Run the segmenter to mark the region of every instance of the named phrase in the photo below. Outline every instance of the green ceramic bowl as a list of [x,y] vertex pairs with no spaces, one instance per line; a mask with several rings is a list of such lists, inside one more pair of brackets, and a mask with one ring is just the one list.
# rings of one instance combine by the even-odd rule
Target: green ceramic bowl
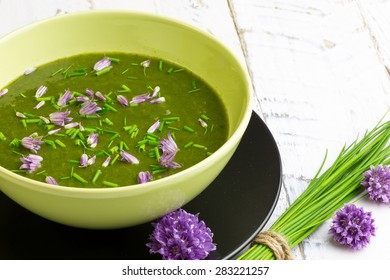
[[2,192],[27,209],[47,219],[71,226],[86,228],[103,229],[126,227],[150,221],[182,206],[198,195],[210,184],[226,165],[238,145],[249,122],[252,110],[251,102],[252,94],[250,80],[243,67],[229,50],[208,34],[186,24],[170,19],[154,15],[121,11],[95,11],[59,16],[24,27],[0,39],[0,88],[4,87],[31,66],[37,66],[64,57],[82,53],[97,52],[126,52],[143,54],[166,59],[190,69],[210,84],[220,95],[226,107],[229,119],[229,138],[225,144],[211,156],[192,167],[165,178],[139,185],[102,189],[89,189],[55,186],[25,178],[0,167],[0,187]]

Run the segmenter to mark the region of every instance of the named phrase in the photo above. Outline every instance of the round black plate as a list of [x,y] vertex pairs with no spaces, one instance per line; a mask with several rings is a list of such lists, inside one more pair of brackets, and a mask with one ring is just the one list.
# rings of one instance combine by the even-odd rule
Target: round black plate
[[[273,137],[264,123],[257,114],[253,113],[247,130],[236,152],[224,170],[208,188],[183,208],[190,213],[200,213],[200,219],[204,220],[214,233],[214,241],[217,245],[217,250],[209,254],[209,259],[227,259],[236,257],[241,251],[247,247],[254,237],[264,226],[274,209],[279,195],[281,183],[281,164],[279,152]],[[116,260],[129,259],[160,259],[159,255],[149,253],[145,245],[152,230],[151,223],[123,229],[111,230],[89,230],[70,227],[46,220],[24,209],[0,192],[0,259],[36,259],[40,260],[51,259],[63,260],[68,259],[76,260],[87,259],[95,260],[100,259],[112,259]]]

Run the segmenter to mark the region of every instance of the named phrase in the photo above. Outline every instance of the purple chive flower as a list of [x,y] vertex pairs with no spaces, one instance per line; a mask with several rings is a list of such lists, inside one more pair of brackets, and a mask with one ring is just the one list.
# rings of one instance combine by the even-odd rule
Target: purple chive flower
[[165,98],[166,97],[158,97],[160,98],[153,99],[149,101],[151,104],[155,104],[162,103],[166,101]]
[[161,254],[164,260],[200,260],[206,258],[210,252],[216,249],[216,244],[213,243],[213,234],[203,221],[198,218],[199,214],[194,215],[189,213],[182,209],[180,209],[166,215],[156,222],[152,224],[154,228],[153,233],[149,236],[150,243],[145,244],[149,248],[150,253],[157,253]]
[[369,171],[364,172],[363,176],[366,178],[361,182],[361,185],[365,186],[371,200],[381,203],[390,204],[390,171],[388,167],[380,165],[377,167],[371,166]]
[[57,181],[51,176],[47,176],[45,179],[45,181],[49,184],[54,185],[58,185]]
[[28,149],[29,149],[35,153],[37,153],[41,147],[40,145],[44,143],[42,140],[42,136],[38,136],[38,134],[36,133],[34,133],[29,136],[23,138],[21,141],[22,146],[23,146]]
[[130,154],[125,151],[122,150],[120,153],[121,157],[122,157],[121,160],[126,162],[128,163],[135,164],[139,164],[139,160],[137,158]]
[[79,162],[81,167],[86,167],[88,163],[88,155],[84,153],[83,153],[80,158],[80,161]]
[[111,60],[106,57],[104,57],[104,58],[95,63],[94,68],[95,71],[99,71],[104,69],[110,66],[111,64]]
[[26,157],[24,157],[20,158],[23,164],[21,165],[19,169],[26,169],[27,171],[27,173],[31,173],[35,171],[39,168],[41,167],[41,162],[43,159],[42,157],[37,155],[30,154]]
[[160,160],[159,161],[161,166],[162,166],[166,168],[171,168],[175,169],[177,168],[181,168],[181,165],[178,163],[173,161],[176,154],[174,153],[164,153],[160,156]]
[[66,129],[74,128],[80,125],[79,124],[78,122],[72,122],[67,124],[63,127]]
[[35,94],[36,99],[37,98],[41,97],[46,93],[48,88],[46,86],[42,85],[41,85],[37,90]]
[[57,103],[58,106],[63,107],[61,106],[66,106],[69,101],[73,98],[72,93],[68,88],[67,90],[65,90],[64,94],[60,97]]
[[138,95],[133,97],[130,103],[135,104],[139,104],[144,102],[150,99],[149,93],[145,93],[145,94]]
[[146,183],[152,180],[153,180],[153,178],[150,172],[148,171],[144,172],[139,172],[139,173],[137,178],[138,184]]
[[73,119],[68,117],[70,113],[71,112],[67,110],[63,112],[57,112],[51,113],[49,116],[49,120],[50,118],[51,123],[61,126],[64,126],[66,122],[69,122]]
[[106,167],[110,164],[111,158],[109,155],[103,163],[102,166],[105,167]]
[[101,101],[106,102],[106,99],[104,95],[99,91],[98,90],[95,94],[96,97]]
[[129,106],[129,103],[127,99],[122,95],[118,95],[117,98],[118,101],[121,105],[125,107]]
[[166,138],[162,138],[160,142],[160,146],[159,146],[163,152],[164,153],[172,153],[176,154],[179,150],[178,146],[177,145],[172,137],[171,133],[169,131],[168,133],[168,137]]
[[96,112],[101,110],[101,108],[97,106],[97,103],[90,100],[83,105],[79,111],[80,115],[92,115],[96,114]]
[[87,141],[87,145],[88,143],[89,147],[94,148],[97,146],[98,142],[98,134],[96,133],[92,133],[92,134],[88,136]]
[[38,109],[42,107],[45,103],[45,101],[43,100],[39,102],[34,108],[34,109]]
[[161,123],[158,119],[152,126],[151,125],[147,131],[149,133],[153,133],[160,127],[160,123]]
[[371,212],[365,212],[363,208],[359,208],[353,204],[346,204],[343,208],[336,212],[336,214],[332,220],[332,225],[329,231],[329,233],[333,236],[334,240],[342,244],[350,247],[355,250],[360,249],[364,247],[369,244],[371,236],[375,236],[375,231],[374,220],[371,216]]
[[35,67],[32,67],[30,68],[26,70],[25,69],[24,75],[26,76],[34,72],[36,69]]
[[8,89],[6,88],[0,91],[0,97],[1,97],[8,93]]

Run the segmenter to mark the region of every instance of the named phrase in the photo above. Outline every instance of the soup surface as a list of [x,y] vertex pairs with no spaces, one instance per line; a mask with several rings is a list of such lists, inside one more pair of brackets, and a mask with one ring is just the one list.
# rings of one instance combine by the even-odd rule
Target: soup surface
[[62,59],[29,70],[9,85],[0,89],[0,165],[12,171],[36,180],[66,186],[89,188],[98,187],[116,187],[136,184],[158,179],[186,169],[204,159],[219,148],[226,141],[228,134],[228,121],[224,106],[216,92],[204,81],[186,69],[158,58],[151,58],[133,54],[117,53],[95,53],[79,55]]

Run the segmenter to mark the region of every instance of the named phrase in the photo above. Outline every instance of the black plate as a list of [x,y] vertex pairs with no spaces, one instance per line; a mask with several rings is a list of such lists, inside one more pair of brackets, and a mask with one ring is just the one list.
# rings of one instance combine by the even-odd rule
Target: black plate
[[[228,259],[236,256],[247,247],[254,237],[264,226],[268,220],[276,204],[279,195],[281,183],[281,164],[279,152],[273,137],[264,123],[257,114],[253,113],[247,130],[236,152],[224,170],[208,188],[183,208],[187,211],[193,213],[200,213],[200,219],[204,220],[214,233],[214,241],[217,245],[217,250],[210,254],[209,259]],[[0,192],[0,259],[56,259],[60,260],[67,259],[79,260],[84,259],[112,259],[116,260],[127,259],[160,259],[159,255],[149,253],[145,245],[152,230],[151,223],[129,228],[114,230],[89,230],[70,227],[46,220],[24,209]]]

